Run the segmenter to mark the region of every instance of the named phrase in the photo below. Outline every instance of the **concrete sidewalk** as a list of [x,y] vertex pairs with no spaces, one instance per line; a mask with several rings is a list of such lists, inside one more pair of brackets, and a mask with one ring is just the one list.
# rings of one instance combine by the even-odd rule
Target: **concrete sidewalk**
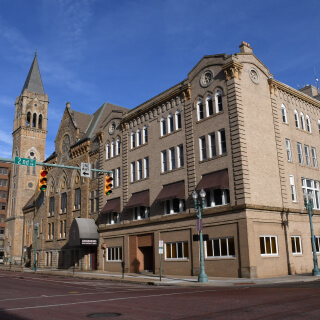
[[270,278],[251,279],[247,278],[232,278],[208,277],[208,283],[198,283],[198,276],[177,276],[163,275],[160,282],[160,275],[148,274],[124,274],[124,276],[120,273],[103,272],[99,270],[87,271],[74,271],[71,269],[67,270],[55,269],[37,269],[37,272],[29,268],[24,268],[17,266],[0,266],[0,271],[5,270],[15,272],[25,272],[46,275],[55,275],[88,279],[101,279],[105,280],[140,284],[162,286],[212,286],[221,287],[240,286],[265,285],[285,283],[304,282],[319,281],[319,288],[320,286],[320,276],[313,276],[310,274],[292,275]]

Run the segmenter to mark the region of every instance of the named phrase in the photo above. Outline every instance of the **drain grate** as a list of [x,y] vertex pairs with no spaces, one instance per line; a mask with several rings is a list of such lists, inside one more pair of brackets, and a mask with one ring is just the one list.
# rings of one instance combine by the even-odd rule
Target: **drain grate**
[[122,315],[119,313],[92,313],[94,314],[90,314],[86,317],[91,318],[101,318],[112,317],[116,317]]

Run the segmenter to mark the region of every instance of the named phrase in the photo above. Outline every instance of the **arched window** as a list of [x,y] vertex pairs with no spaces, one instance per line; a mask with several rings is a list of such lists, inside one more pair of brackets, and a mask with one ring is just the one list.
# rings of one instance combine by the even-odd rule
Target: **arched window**
[[111,157],[114,157],[116,154],[116,147],[115,142],[113,139],[111,146]]
[[148,142],[148,130],[147,126],[144,126],[143,131],[143,142],[144,144]]
[[142,143],[141,131],[139,128],[137,131],[137,146],[140,146]]
[[284,104],[281,105],[282,113],[282,117],[283,123],[287,123],[287,113],[286,108]]
[[295,124],[296,128],[300,128],[300,126],[298,114],[297,110],[294,111]]
[[135,140],[135,132],[132,132],[131,137],[131,149],[135,148],[136,145]]
[[34,127],[35,129],[37,121],[37,117],[36,113],[33,114],[32,127]]
[[30,126],[31,118],[31,113],[29,112],[28,111],[27,116],[26,126]]
[[219,92],[218,90],[215,96],[216,112],[218,113],[222,111],[223,111],[222,95],[222,93],[219,89]]
[[161,136],[162,136],[166,135],[167,131],[166,130],[166,121],[164,117],[162,117],[161,122]]
[[199,100],[197,104],[198,120],[200,120],[204,118],[204,111],[203,104],[202,100]]
[[174,123],[172,114],[169,114],[168,117],[168,133],[170,133],[174,131]]
[[41,129],[42,129],[42,116],[40,113],[38,120],[38,128]]
[[305,130],[305,122],[303,113],[301,111],[300,115],[301,125],[301,129],[304,130]]
[[116,148],[117,154],[118,156],[121,152],[121,140],[119,136],[117,139],[116,145],[117,143]]
[[210,95],[206,98],[206,102],[207,114],[209,116],[213,115],[214,111],[213,110],[213,104],[212,97]]
[[181,127],[181,114],[180,110],[177,110],[175,114],[176,130],[177,130],[181,129],[182,125]]
[[306,116],[306,120],[307,130],[310,134],[311,132],[311,125],[310,118],[307,114]]
[[110,159],[110,144],[111,143],[107,142],[106,147],[106,159]]

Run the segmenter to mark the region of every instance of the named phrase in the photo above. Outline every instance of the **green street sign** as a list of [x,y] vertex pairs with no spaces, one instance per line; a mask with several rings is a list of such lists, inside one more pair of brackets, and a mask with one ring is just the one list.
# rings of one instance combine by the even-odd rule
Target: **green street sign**
[[34,159],[23,158],[19,157],[15,157],[15,161],[14,163],[19,165],[30,166],[35,167],[36,165],[36,160]]

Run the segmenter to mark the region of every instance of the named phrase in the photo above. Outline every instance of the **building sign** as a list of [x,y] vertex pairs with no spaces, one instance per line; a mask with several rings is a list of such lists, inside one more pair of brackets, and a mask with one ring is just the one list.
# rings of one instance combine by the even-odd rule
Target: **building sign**
[[87,163],[81,163],[81,177],[90,177],[91,164]]
[[98,245],[98,240],[96,239],[81,239],[81,245],[96,246]]

